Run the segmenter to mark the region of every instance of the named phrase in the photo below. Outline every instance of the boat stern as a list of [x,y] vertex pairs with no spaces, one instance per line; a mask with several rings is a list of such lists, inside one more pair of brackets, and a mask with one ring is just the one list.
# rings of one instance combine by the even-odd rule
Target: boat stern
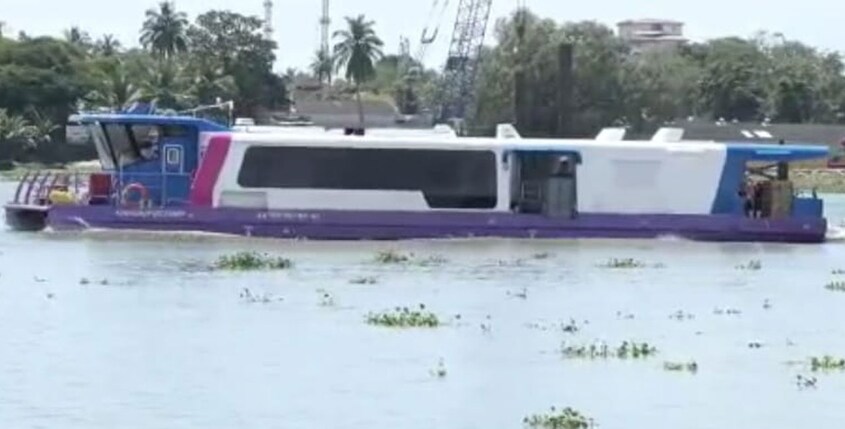
[[4,205],[5,215],[5,220],[8,227],[15,231],[34,232],[43,231],[46,227],[49,210],[49,206],[10,204]]

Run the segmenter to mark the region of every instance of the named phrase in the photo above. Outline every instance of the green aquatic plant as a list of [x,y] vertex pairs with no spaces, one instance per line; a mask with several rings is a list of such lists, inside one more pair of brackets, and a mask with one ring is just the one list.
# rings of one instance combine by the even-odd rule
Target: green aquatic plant
[[832,271],[831,274],[835,276],[840,276],[845,275],[845,269],[836,269]]
[[335,302],[333,296],[327,291],[323,289],[318,289],[317,292],[320,296],[320,301],[319,305],[323,307],[331,307],[335,306]]
[[648,265],[640,261],[636,260],[632,258],[622,258],[624,259],[611,258],[606,262],[599,265],[600,268],[615,269],[631,269],[644,268]]
[[824,288],[830,291],[841,292],[845,292],[845,282],[839,281],[838,282],[834,282],[828,283]]
[[418,310],[412,310],[407,307],[401,308],[397,307],[393,312],[369,313],[366,318],[368,324],[394,328],[417,328],[419,327],[432,328],[440,326],[440,322],[437,316],[433,313],[425,311],[425,304],[420,304]]
[[685,371],[695,373],[698,371],[698,364],[694,360],[689,362],[664,362],[664,370],[672,372],[681,372]]
[[644,359],[652,356],[657,353],[657,348],[646,343],[641,343],[624,341],[617,348],[611,349],[605,342],[590,344],[589,346],[583,345],[567,345],[565,341],[561,347],[561,352],[564,357],[568,358],[591,359],[609,359],[613,358],[622,359]]
[[221,270],[238,271],[261,270],[282,270],[291,268],[293,264],[291,260],[285,258],[273,256],[256,252],[239,252],[231,255],[225,255],[218,258],[214,265],[214,269]]
[[447,370],[443,358],[439,359],[438,366],[434,369],[430,371],[431,375],[437,378],[445,378],[447,375]]
[[536,253],[531,256],[532,259],[537,260],[545,260],[549,259],[553,256],[551,253],[547,252],[543,252],[539,253]]
[[695,319],[695,315],[691,314],[692,313],[687,313],[682,310],[680,310],[671,314],[668,318],[680,321],[691,320]]
[[406,263],[410,261],[410,256],[403,254],[391,249],[378,252],[375,257],[375,262],[381,264],[402,264]]
[[810,367],[813,372],[821,371],[840,370],[845,370],[845,359],[831,357],[826,355],[821,357],[810,357]]
[[595,427],[594,421],[575,410],[568,407],[558,410],[555,407],[551,407],[549,413],[531,415],[523,419],[523,424],[528,427],[534,429],[589,429]]
[[759,260],[753,260],[745,264],[740,265],[736,266],[737,271],[738,270],[753,271],[758,271],[762,269],[762,262]]
[[273,302],[279,301],[283,301],[283,298],[274,296],[269,294],[259,294],[253,293],[249,288],[244,288],[241,293],[240,297],[244,302],[251,303],[260,303],[267,304]]
[[419,260],[415,262],[415,264],[424,267],[436,267],[444,265],[450,261],[442,255],[432,255],[425,258]]
[[357,277],[350,280],[350,284],[363,285],[372,285],[377,283],[378,279],[375,277]]

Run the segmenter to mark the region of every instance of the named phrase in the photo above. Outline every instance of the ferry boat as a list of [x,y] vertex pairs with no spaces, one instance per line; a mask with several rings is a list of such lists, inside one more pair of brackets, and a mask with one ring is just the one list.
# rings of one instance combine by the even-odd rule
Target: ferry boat
[[[513,127],[503,124],[495,138],[465,138],[440,129],[423,132],[347,130],[339,132],[234,129],[198,118],[144,114],[82,114],[76,120],[88,129],[97,150],[103,171],[84,176],[33,171],[21,180],[13,199],[5,207],[7,225],[18,230],[127,229],[161,231],[192,231],[290,239],[381,240],[491,237],[552,239],[561,238],[650,238],[670,236],[709,241],[823,242],[827,227],[821,198],[796,194],[788,177],[788,162],[828,157],[828,147],[810,145],[738,144],[682,140],[680,130],[664,129],[647,141],[623,140],[624,130],[606,129],[595,139],[530,139],[520,137]],[[753,198],[742,190],[753,175],[757,183]]]

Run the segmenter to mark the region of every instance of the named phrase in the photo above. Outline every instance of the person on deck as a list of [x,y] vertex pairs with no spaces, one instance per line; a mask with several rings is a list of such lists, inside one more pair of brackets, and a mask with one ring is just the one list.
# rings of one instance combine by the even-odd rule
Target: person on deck
[[752,194],[753,202],[753,218],[758,218],[758,219],[763,217],[763,209],[762,205],[763,195],[763,186],[762,182],[758,182],[754,185]]
[[739,197],[742,199],[744,215],[750,219],[753,215],[753,205],[750,193],[749,192],[753,188],[747,183],[743,183],[740,188],[738,192]]

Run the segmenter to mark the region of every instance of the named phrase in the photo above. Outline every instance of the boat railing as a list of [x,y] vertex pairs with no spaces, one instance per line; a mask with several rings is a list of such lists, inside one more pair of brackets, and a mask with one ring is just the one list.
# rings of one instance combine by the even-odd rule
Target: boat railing
[[78,195],[82,184],[79,172],[71,172],[48,170],[34,170],[26,172],[19,182],[12,203],[20,205],[48,205],[47,200],[50,192],[60,186],[66,186],[73,189],[74,193]]
[[187,199],[167,195],[167,187],[168,181],[181,181],[189,185],[192,178],[189,174],[168,173],[168,174],[140,172],[107,172],[87,173],[46,170],[34,170],[26,172],[20,180],[16,189],[12,203],[18,205],[24,205],[45,206],[50,205],[50,193],[59,188],[65,188],[70,191],[78,204],[89,204],[91,197],[90,178],[92,174],[107,176],[110,183],[107,195],[96,195],[106,198],[111,205],[136,205],[124,201],[124,191],[131,185],[136,186],[140,184],[149,196],[148,207],[163,207],[171,205],[182,205],[188,203]]

